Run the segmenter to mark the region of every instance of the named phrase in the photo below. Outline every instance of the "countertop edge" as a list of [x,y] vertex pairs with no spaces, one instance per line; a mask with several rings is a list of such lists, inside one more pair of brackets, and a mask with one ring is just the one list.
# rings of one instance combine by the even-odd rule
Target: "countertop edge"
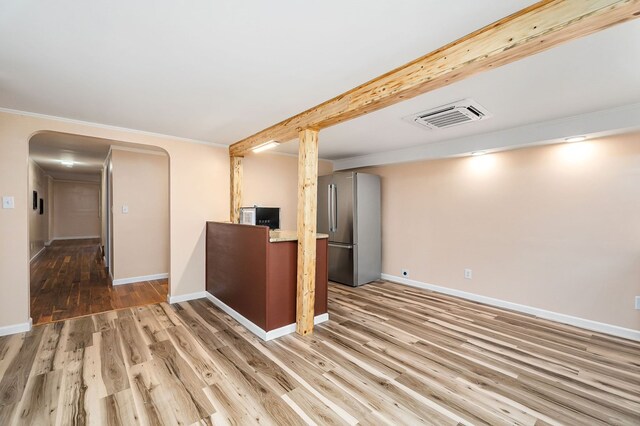
[[[296,241],[298,240],[296,231],[270,231],[269,242],[274,243],[279,242]],[[328,234],[316,233],[316,239],[328,239]]]

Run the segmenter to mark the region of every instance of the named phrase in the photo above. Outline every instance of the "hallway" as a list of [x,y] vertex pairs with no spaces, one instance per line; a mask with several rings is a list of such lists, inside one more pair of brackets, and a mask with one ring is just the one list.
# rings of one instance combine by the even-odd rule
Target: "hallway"
[[31,264],[30,298],[31,316],[34,325],[42,324],[112,310],[163,302],[167,301],[168,285],[167,280],[156,280],[116,286],[112,286],[100,254],[100,243],[98,239],[55,241],[39,256]]

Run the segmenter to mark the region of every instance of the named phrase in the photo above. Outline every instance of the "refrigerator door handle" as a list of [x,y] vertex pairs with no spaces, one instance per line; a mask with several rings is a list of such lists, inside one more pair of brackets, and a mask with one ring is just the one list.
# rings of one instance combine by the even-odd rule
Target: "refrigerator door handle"
[[328,193],[327,191],[327,196],[328,216],[327,214],[328,220],[328,224],[329,232],[333,232],[333,217],[332,196],[332,184],[327,185]]
[[331,183],[328,187],[328,212],[329,228],[329,232],[335,232],[337,228],[337,217],[336,194],[336,185]]
[[337,185],[334,184],[333,189],[333,194],[334,200],[333,204],[334,212],[334,231],[335,233],[338,229],[338,219],[337,192]]
[[328,246],[331,247],[347,249],[353,249],[353,245],[338,244],[332,243],[328,243]]

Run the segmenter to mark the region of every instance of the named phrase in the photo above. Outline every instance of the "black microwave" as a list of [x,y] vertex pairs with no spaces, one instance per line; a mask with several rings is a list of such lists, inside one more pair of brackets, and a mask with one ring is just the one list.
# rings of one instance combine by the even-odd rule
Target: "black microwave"
[[240,223],[252,225],[267,226],[271,229],[280,229],[280,208],[270,207],[259,207],[255,206],[253,207],[242,207],[240,210]]

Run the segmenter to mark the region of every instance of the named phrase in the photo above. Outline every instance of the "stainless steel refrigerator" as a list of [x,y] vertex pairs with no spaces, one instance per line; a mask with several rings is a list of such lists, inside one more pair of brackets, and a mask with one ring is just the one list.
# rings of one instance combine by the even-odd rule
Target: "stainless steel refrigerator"
[[353,172],[338,172],[331,175],[319,177],[318,182],[317,231],[329,235],[329,246],[328,263],[330,280],[352,286],[357,286],[380,279],[381,273],[381,227],[380,204],[380,177],[375,175]]

